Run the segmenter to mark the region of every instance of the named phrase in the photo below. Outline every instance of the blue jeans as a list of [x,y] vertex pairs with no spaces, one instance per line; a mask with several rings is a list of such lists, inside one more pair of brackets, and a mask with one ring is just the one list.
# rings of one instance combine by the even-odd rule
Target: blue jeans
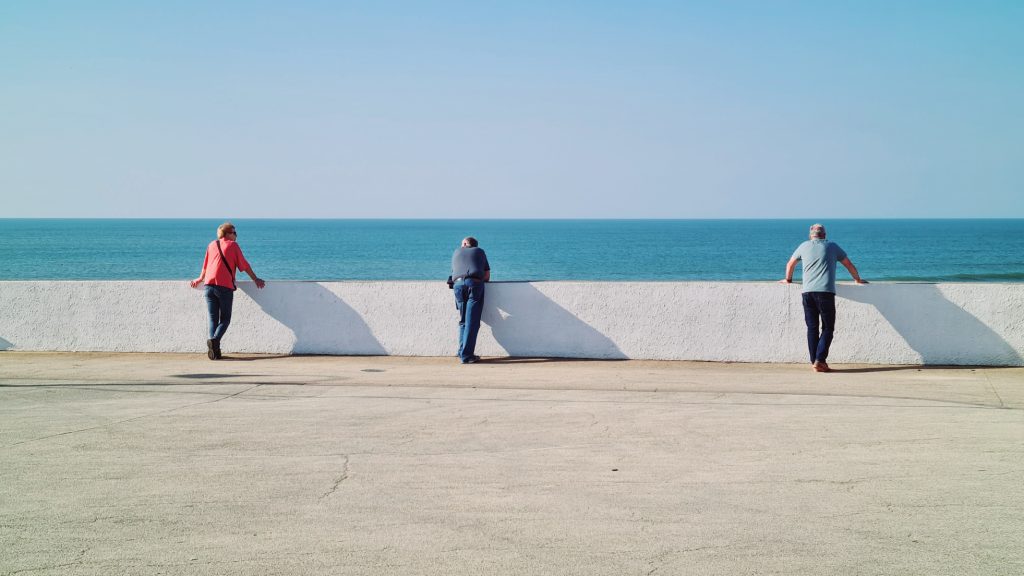
[[227,330],[231,320],[233,300],[233,292],[231,289],[213,285],[205,285],[205,296],[207,303],[209,318],[209,329],[210,339],[219,341]]
[[458,355],[461,361],[465,362],[475,356],[475,347],[483,310],[485,290],[483,281],[469,278],[456,281],[454,288],[454,293],[459,314],[459,348]]
[[[829,350],[834,334],[836,313],[835,308],[835,294],[828,292],[807,292],[802,294],[802,299],[807,330],[807,342],[811,362],[826,362]],[[820,334],[819,331],[819,318],[820,320]]]

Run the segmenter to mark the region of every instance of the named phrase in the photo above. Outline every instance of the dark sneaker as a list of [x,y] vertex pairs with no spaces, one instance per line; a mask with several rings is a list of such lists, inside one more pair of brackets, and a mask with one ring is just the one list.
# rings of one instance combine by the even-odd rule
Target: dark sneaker
[[213,350],[215,355],[215,359],[218,360],[222,359],[223,357],[221,352],[220,341],[215,339],[213,342]]
[[215,342],[212,338],[207,340],[208,354],[207,353],[209,360],[216,360],[218,357],[217,351],[215,347]]
[[462,361],[463,364],[473,364],[477,363],[482,359],[478,356],[475,355],[471,357]]

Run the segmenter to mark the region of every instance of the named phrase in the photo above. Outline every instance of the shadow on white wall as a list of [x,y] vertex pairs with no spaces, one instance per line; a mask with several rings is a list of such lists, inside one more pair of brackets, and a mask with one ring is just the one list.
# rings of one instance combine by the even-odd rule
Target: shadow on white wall
[[249,283],[240,284],[240,288],[269,315],[292,331],[296,338],[291,353],[308,354],[387,355],[387,351],[376,338],[362,317],[338,296],[317,282],[287,282],[267,285],[266,289],[258,290]]
[[916,284],[878,285],[864,286],[839,286],[837,293],[841,298],[873,305],[915,352],[920,355],[924,364],[959,364],[992,365],[1020,364],[1021,358],[1017,351],[996,332],[958,305],[948,300],[936,286]]
[[529,283],[510,282],[488,285],[482,321],[489,326],[496,342],[511,356],[626,359],[627,357],[612,340],[553,301]]
[[13,348],[13,344],[10,342],[2,338],[0,338],[0,351],[7,350],[9,350]]

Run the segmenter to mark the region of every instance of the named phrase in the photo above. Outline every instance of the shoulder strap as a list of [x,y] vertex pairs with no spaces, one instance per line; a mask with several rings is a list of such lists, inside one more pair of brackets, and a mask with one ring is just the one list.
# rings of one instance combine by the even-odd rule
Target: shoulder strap
[[221,261],[224,266],[229,272],[232,284],[232,291],[237,289],[234,276],[235,274],[231,267],[227,263],[224,253],[220,245],[220,239],[216,239],[216,244],[221,257]]

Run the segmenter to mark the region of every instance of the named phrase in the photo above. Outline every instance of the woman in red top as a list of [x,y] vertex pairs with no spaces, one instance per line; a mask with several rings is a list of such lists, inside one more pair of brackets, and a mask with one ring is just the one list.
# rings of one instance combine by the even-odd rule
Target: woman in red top
[[210,337],[207,341],[208,357],[212,360],[221,359],[220,341],[230,324],[233,300],[233,293],[236,288],[235,279],[235,271],[240,269],[248,274],[260,290],[265,286],[265,282],[256,276],[251,266],[244,257],[236,241],[237,232],[232,222],[226,222],[218,227],[217,233],[218,239],[211,242],[208,246],[200,276],[189,283],[193,288],[197,288],[200,284],[204,284],[209,317],[209,331]]

